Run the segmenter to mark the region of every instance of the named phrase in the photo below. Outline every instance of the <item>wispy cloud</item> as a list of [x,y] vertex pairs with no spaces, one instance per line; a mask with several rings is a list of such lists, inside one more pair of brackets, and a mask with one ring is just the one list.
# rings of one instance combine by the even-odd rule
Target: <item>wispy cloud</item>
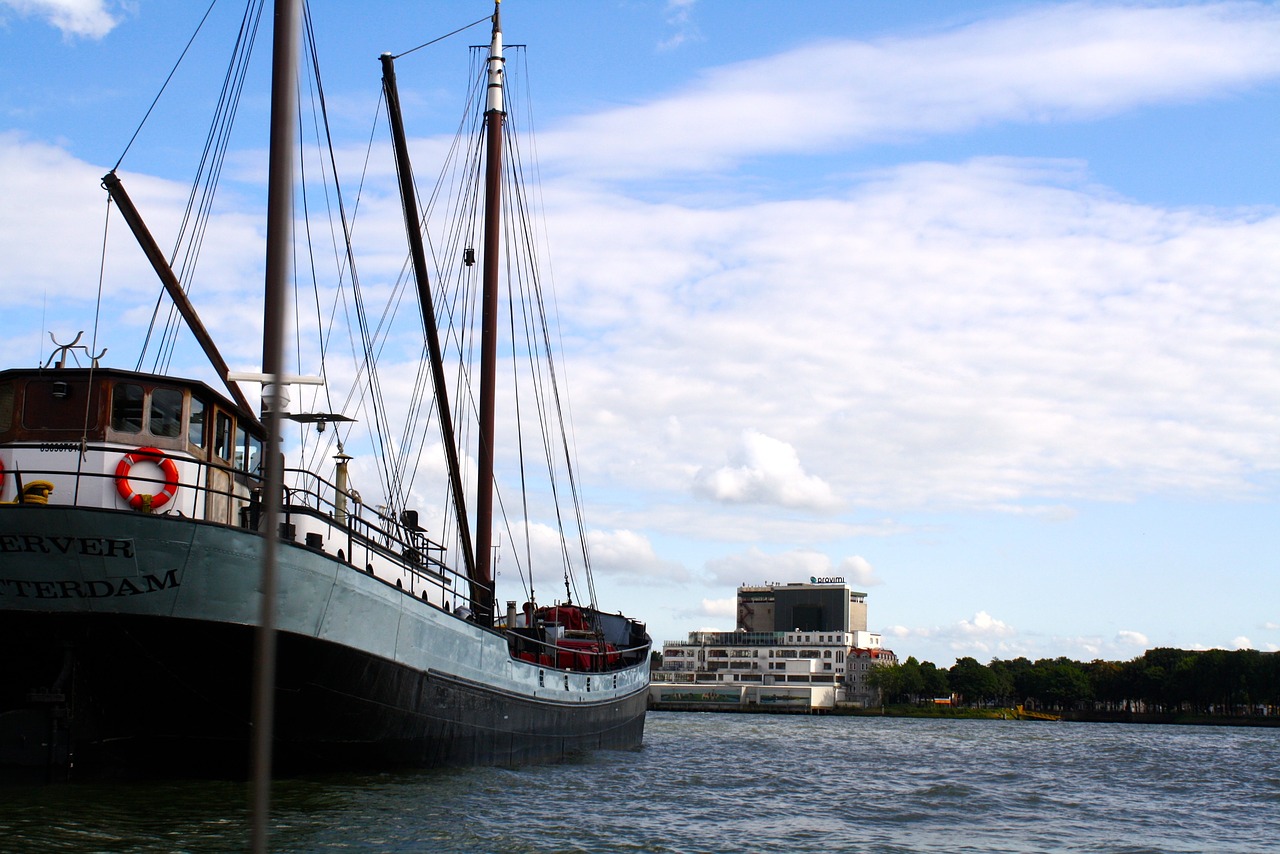
[[[1273,380],[1273,333],[1267,320],[1280,310],[1280,295],[1261,271],[1280,268],[1280,217],[1269,211],[1166,210],[1122,200],[1092,184],[1079,163],[984,158],[959,165],[908,164],[851,184],[845,197],[758,203],[716,212],[621,202],[610,207],[590,203],[553,225],[566,235],[559,279],[570,321],[594,341],[575,357],[610,363],[610,370],[574,369],[610,442],[583,450],[617,469],[616,447],[627,448],[628,474],[654,485],[694,479],[701,495],[723,501],[829,508],[832,495],[853,507],[955,506],[1009,508],[1034,498],[1061,511],[1064,500],[1129,500],[1151,492],[1243,497],[1255,490],[1255,472],[1280,469],[1280,394]],[[595,273],[602,263],[613,272],[603,287]],[[669,432],[670,413],[679,413],[679,434]]]
[[700,31],[694,19],[693,13],[697,0],[667,0],[665,12],[666,22],[672,33],[658,45],[658,49],[664,51],[675,49],[691,41],[700,40],[701,36]]
[[773,554],[754,547],[747,550],[709,561],[705,567],[717,584],[735,587],[744,584],[760,584],[818,577],[843,576],[851,586],[872,586],[880,583],[871,564],[862,556],[849,556],[836,563],[825,553],[810,549],[794,549]]
[[1097,118],[1144,105],[1224,95],[1280,76],[1280,13],[1272,6],[1242,2],[1164,7],[1073,4],[1037,8],[1006,18],[909,38],[887,38],[871,42],[836,40],[714,70],[686,91],[650,103],[586,117],[544,141],[544,153],[558,160],[557,150],[578,176],[585,172],[617,178],[725,169],[743,158],[770,154],[811,152],[832,147],[961,131],[999,123],[1039,123]]
[[[881,632],[887,639],[885,645],[893,649],[896,641],[907,647],[927,642],[930,647],[939,651],[946,650],[955,658],[973,656],[984,662],[991,657],[1009,658],[1024,655],[1029,646],[1022,641],[1013,627],[985,611],[977,611],[972,618],[964,618],[946,626],[914,627],[891,625]],[[944,666],[950,666],[949,661],[937,661]]]
[[594,570],[603,575],[611,575],[630,583],[644,583],[656,580],[671,582],[687,581],[690,577],[689,571],[679,562],[661,558],[656,554],[650,541],[644,535],[629,530],[593,531],[587,536]]
[[1145,649],[1150,646],[1149,640],[1145,634],[1130,630],[1123,630],[1117,633],[1116,642],[1122,645],[1128,645]]
[[0,6],[6,6],[20,15],[42,19],[69,36],[103,39],[121,20],[115,10],[119,4],[95,0],[0,0]]

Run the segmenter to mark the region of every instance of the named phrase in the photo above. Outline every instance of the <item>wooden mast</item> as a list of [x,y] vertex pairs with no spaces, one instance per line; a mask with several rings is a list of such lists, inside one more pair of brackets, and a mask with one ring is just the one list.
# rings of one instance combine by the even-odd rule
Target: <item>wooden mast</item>
[[274,23],[265,279],[262,401],[267,431],[264,492],[265,526],[260,594],[260,612],[256,643],[253,715],[251,848],[255,852],[266,852],[269,817],[276,658],[277,541],[283,490],[283,460],[281,442],[282,413],[287,405],[284,362],[292,245],[294,136],[300,14],[299,0],[275,0]]
[[[475,578],[475,558],[466,509],[465,496],[443,362],[443,353],[436,321],[409,156],[398,94],[393,55],[385,52],[380,58],[383,71],[383,81],[403,212],[421,314],[428,347],[429,358],[455,514],[459,528],[458,537],[468,578]],[[477,594],[472,590],[472,600]]]
[[498,279],[500,256],[502,133],[505,116],[503,99],[504,63],[498,1],[495,6],[488,70],[488,85],[485,118],[486,145],[485,198],[485,228],[482,259],[482,300],[481,381],[478,428],[479,436],[477,479],[476,569],[474,579],[472,608],[477,622],[488,626],[493,624],[492,528],[497,335]]

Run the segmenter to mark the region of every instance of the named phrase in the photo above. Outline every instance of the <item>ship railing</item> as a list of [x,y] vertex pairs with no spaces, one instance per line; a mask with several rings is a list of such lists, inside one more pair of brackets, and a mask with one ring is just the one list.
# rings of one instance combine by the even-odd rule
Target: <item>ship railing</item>
[[[453,612],[452,605],[467,600],[471,583],[441,560],[445,548],[395,519],[349,496],[340,511],[337,486],[310,471],[289,469],[292,484],[286,488],[280,534],[283,540],[335,555],[356,570],[363,571]],[[198,519],[207,523],[259,530],[263,519],[259,478],[253,472],[221,463],[161,452],[161,460],[173,460],[180,473],[173,496],[152,512],[149,504],[138,512]],[[119,446],[85,445],[74,466],[21,465],[16,462],[7,467],[8,494],[17,494],[9,503],[120,509],[124,502],[117,497],[115,472],[79,462],[97,453],[106,456],[123,453]],[[155,497],[173,485],[163,476],[151,476],[135,465],[127,477],[133,489],[142,494],[153,488]],[[6,444],[8,449],[41,451],[41,443]],[[32,488],[42,482],[54,485],[52,491]]]
[[[394,566],[404,577],[395,579],[402,588],[438,604],[448,599],[438,600],[425,594],[433,588],[441,597],[467,597],[470,581],[443,560],[444,546],[428,538],[424,533],[348,495],[339,505],[337,485],[312,472],[300,469],[286,469],[286,478],[292,484],[286,488],[282,524],[292,526],[285,537],[316,547],[337,548],[341,559],[372,574],[379,574],[375,566],[380,561]],[[333,530],[321,540],[312,528],[325,527]]]
[[555,638],[544,640],[538,636],[541,630],[537,628],[514,627],[507,630],[510,655],[526,662],[554,669],[578,672],[607,672],[626,669],[648,659],[652,643],[647,639],[638,644],[619,648],[612,644],[608,644],[599,636],[579,638]]
[[[252,488],[260,482],[260,476],[241,467],[197,459],[189,455],[160,451],[158,455],[147,454],[139,458],[163,464],[171,462],[177,468],[178,476],[171,481],[168,475],[150,476],[135,465],[129,469],[127,477],[131,488],[141,497],[135,510],[160,515],[172,515],[243,527],[241,510],[251,503]],[[7,473],[14,479],[15,497],[6,503],[14,504],[31,503],[123,510],[123,499],[117,497],[120,479],[113,464],[94,461],[95,454],[109,461],[113,455],[127,455],[133,450],[119,445],[106,445],[32,442],[6,444],[6,449],[13,451],[77,451],[74,464],[67,464],[55,457],[52,465],[29,465],[16,458],[10,465]],[[33,484],[43,481],[51,485],[44,500],[30,501]],[[215,511],[212,498],[223,500],[228,512]],[[152,511],[152,503],[163,495],[163,502]],[[148,495],[142,486],[155,486],[154,492]],[[226,487],[210,486],[213,482],[225,483]]]

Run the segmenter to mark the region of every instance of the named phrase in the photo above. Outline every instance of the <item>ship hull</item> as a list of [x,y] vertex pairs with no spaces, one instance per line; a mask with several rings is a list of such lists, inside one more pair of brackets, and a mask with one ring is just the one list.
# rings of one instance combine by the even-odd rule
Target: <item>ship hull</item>
[[[177,518],[78,508],[7,507],[0,511],[0,720],[0,765],[47,769],[50,773],[137,770],[187,774],[240,775],[248,765],[254,627],[262,537],[254,532]],[[581,750],[637,748],[643,735],[648,663],[608,673],[571,673],[512,659],[500,634],[480,628],[322,552],[287,544],[280,549],[274,766],[283,773],[328,769],[514,764],[556,761]]]

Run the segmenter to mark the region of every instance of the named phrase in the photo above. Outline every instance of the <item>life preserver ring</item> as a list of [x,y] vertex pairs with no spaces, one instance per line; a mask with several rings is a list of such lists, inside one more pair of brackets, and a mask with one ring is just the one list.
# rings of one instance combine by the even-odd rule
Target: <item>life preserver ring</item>
[[[173,460],[164,456],[160,450],[150,447],[143,447],[127,454],[117,464],[115,475],[117,491],[132,509],[139,510],[145,509],[154,510],[161,508],[172,499],[178,490],[179,472]],[[164,478],[164,484],[160,492],[152,495],[135,492],[129,482],[129,476],[133,465],[143,460],[155,463],[162,471]]]

